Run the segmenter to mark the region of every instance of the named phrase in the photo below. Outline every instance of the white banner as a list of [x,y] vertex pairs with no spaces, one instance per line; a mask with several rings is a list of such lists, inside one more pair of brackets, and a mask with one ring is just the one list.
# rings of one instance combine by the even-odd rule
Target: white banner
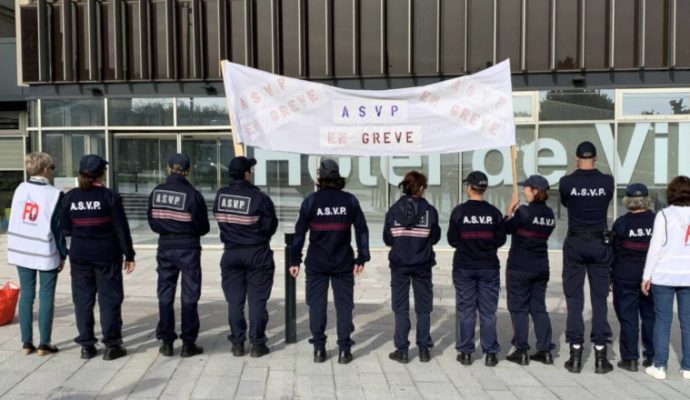
[[509,146],[515,144],[510,66],[507,60],[478,73],[424,86],[389,90],[350,90],[273,74],[226,61],[222,62],[224,83],[231,120],[238,141],[261,149],[309,154],[370,156],[411,155],[460,152],[470,150]]

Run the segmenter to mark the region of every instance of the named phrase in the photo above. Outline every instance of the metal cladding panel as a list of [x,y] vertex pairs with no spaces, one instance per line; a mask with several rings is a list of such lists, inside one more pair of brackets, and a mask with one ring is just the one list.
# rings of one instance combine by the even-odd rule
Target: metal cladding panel
[[478,71],[506,58],[510,58],[513,72],[521,75],[649,69],[690,68],[690,53],[686,38],[690,32],[683,17],[690,11],[689,0],[251,0],[37,0],[21,7],[22,70],[25,83],[131,83],[135,84],[171,81],[220,81],[219,61],[223,59],[294,77],[327,81],[354,79],[401,79],[440,78]]

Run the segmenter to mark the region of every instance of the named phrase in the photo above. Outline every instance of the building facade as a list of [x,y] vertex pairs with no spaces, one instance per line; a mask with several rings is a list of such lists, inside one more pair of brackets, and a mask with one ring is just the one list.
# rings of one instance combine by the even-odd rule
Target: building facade
[[[164,179],[167,156],[176,151],[188,152],[193,161],[192,181],[211,203],[217,188],[227,182],[227,164],[234,154],[218,61],[226,59],[272,72],[350,88],[382,89],[425,84],[480,70],[508,57],[511,61],[519,154],[518,176],[541,173],[553,184],[549,202],[558,215],[558,227],[549,244],[558,249],[566,234],[567,210],[558,205],[557,179],[573,169],[575,145],[585,139],[599,147],[598,168],[615,176],[619,192],[609,214],[612,219],[623,212],[621,202],[625,185],[634,181],[650,185],[656,205],[664,204],[663,189],[671,176],[690,173],[690,28],[683,17],[690,15],[689,0],[196,0],[18,1],[18,77],[27,98],[26,124],[13,137],[23,151],[42,150],[57,158],[56,186],[73,187],[79,158],[86,153],[99,153],[112,162],[107,183],[122,194],[137,243],[155,244],[145,220],[146,199],[151,189]],[[347,189],[359,197],[369,223],[372,247],[382,247],[381,232],[384,212],[399,195],[397,184],[408,169],[420,169],[429,176],[428,199],[438,207],[443,223],[463,196],[461,178],[474,168],[486,171],[490,178],[489,201],[504,209],[509,200],[512,184],[509,148],[417,157],[340,157],[341,170],[348,179]],[[260,161],[255,168],[255,182],[273,197],[281,221],[280,232],[291,232],[301,200],[313,190],[318,156],[245,149]],[[204,242],[219,243],[213,232]],[[281,244],[282,235],[276,235],[275,244]]]

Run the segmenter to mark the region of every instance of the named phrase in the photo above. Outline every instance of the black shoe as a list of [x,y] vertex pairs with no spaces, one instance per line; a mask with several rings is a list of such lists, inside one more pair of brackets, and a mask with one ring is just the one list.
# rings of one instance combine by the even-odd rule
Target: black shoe
[[58,352],[59,350],[57,347],[49,344],[42,344],[37,347],[37,351],[39,356],[43,356],[53,354]]
[[[389,353],[389,359],[396,361],[403,364],[408,364],[409,360],[408,352],[404,350],[396,350],[393,352]],[[420,359],[421,357],[421,350],[420,352]]]
[[612,371],[614,369],[612,364],[608,361],[607,356],[607,349],[605,345],[604,348],[600,350],[595,349],[595,373],[600,374],[605,374]]
[[431,358],[430,350],[427,348],[423,348],[425,349],[419,349],[419,358],[420,362],[429,362]]
[[29,355],[35,352],[36,351],[36,347],[31,343],[24,343],[22,347],[22,351],[24,355]]
[[97,350],[95,346],[93,345],[90,345],[86,346],[82,346],[81,353],[81,359],[87,360],[93,358],[97,355]]
[[529,358],[528,351],[526,350],[516,350],[510,354],[506,356],[506,360],[517,364],[523,366],[525,366],[529,364]]
[[460,352],[455,359],[463,365],[468,366],[472,364],[472,354],[470,353]]
[[316,363],[321,363],[325,362],[327,357],[326,354],[326,349],[322,349],[318,348],[320,349],[315,349],[314,352],[313,361]]
[[632,372],[638,372],[638,360],[622,360],[617,363],[618,367],[625,370]]
[[577,349],[572,345],[570,345],[570,358],[565,362],[564,366],[569,372],[574,373],[580,373],[582,368],[582,355],[583,349],[581,344],[579,349]]
[[244,342],[240,342],[242,343],[233,343],[231,351],[234,357],[243,357],[245,353]]
[[203,347],[199,346],[192,342],[193,343],[187,343],[183,344],[180,355],[180,357],[185,358],[187,358],[195,356],[203,353],[204,350]]
[[164,341],[159,348],[159,352],[162,356],[169,357],[173,356],[174,351],[173,348],[173,342]]
[[530,356],[530,360],[540,362],[544,364],[549,365],[553,364],[553,357],[551,351],[540,351],[531,355]]
[[353,357],[350,350],[342,350],[339,352],[338,363],[341,364],[348,364],[352,361]]
[[253,344],[250,353],[250,357],[256,358],[261,357],[270,353],[270,351],[268,347],[264,344]]
[[122,346],[116,346],[114,347],[108,347],[105,351],[103,357],[104,360],[109,361],[117,359],[123,357],[127,355],[127,350]]
[[651,358],[650,358],[643,360],[642,365],[645,368],[649,367],[653,365],[653,362]]
[[498,363],[498,361],[495,353],[486,353],[485,360],[485,366],[489,367],[493,367],[497,365]]

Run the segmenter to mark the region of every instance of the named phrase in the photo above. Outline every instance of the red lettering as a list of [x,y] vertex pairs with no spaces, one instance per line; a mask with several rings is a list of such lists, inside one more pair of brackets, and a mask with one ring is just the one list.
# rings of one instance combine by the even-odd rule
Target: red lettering
[[383,143],[385,144],[389,144],[390,142],[390,132],[384,132],[383,135]]
[[406,134],[407,143],[413,143],[413,139],[412,138],[413,132],[411,131],[407,131]]
[[309,98],[312,102],[317,102],[319,99],[318,95],[316,93],[313,89],[311,89],[307,91],[307,94]]
[[270,114],[271,120],[275,122],[279,120],[279,114],[274,110],[270,112]]
[[470,115],[470,110],[466,108],[463,108],[460,114],[460,118],[467,122]]
[[362,143],[364,144],[368,144],[369,142],[369,134],[366,132],[365,131],[362,135]]
[[39,210],[38,203],[26,202],[25,201],[23,213],[22,219],[23,217],[23,220],[28,220],[33,222],[37,220]]
[[373,143],[378,144],[380,144],[379,136],[379,132],[374,132],[373,135]]
[[283,115],[283,116],[287,117],[291,114],[286,106],[280,106],[280,110]]
[[400,143],[402,138],[402,132],[395,132],[395,137],[397,142]]
[[251,96],[254,103],[258,103],[261,102],[261,98],[259,93],[257,92],[252,92],[252,94]]
[[688,245],[690,242],[690,224],[687,228],[685,240],[685,244]]
[[474,112],[473,111],[468,122],[473,125],[476,124],[480,116],[478,113]]
[[249,107],[244,98],[241,98],[240,101],[240,105],[242,110],[244,111],[248,110]]
[[264,91],[270,96],[273,96],[273,92],[271,84],[269,84],[264,86],[263,87]]
[[299,107],[296,102],[297,101],[291,100],[289,100],[288,103],[289,106],[292,111],[297,112],[299,111]]
[[277,81],[278,84],[281,89],[285,89],[286,79],[281,77],[282,78],[278,78]]

